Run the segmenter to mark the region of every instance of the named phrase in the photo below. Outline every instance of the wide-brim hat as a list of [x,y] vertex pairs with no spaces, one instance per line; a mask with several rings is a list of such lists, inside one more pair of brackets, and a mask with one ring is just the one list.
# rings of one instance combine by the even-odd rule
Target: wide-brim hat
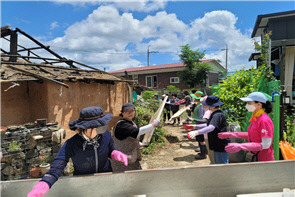
[[107,125],[112,118],[113,118],[113,114],[104,114],[104,112],[102,108],[100,107],[89,107],[85,108],[80,111],[80,118],[74,121],[70,121],[69,124],[68,124],[71,130],[75,130],[78,128],[87,129],[92,128],[96,128]]
[[202,105],[204,106],[215,107],[224,105],[224,103],[220,101],[218,97],[214,95],[210,96],[208,96],[206,100],[201,101]]

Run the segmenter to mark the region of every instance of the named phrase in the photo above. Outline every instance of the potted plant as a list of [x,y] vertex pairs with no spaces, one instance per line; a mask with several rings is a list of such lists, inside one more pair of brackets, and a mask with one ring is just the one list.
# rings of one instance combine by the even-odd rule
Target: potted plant
[[21,149],[21,147],[22,143],[15,141],[13,141],[9,143],[8,150],[10,153],[15,153],[20,151]]
[[48,157],[46,156],[40,156],[40,160],[41,164],[39,165],[41,174],[43,176],[50,168],[50,163],[48,163]]
[[31,177],[34,178],[40,177],[39,176],[40,172],[40,168],[37,166],[32,166],[31,170],[30,168]]

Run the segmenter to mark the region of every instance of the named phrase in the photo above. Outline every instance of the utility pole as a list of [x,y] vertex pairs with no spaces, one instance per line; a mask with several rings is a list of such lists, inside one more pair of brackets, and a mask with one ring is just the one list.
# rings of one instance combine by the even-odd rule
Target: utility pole
[[149,54],[152,53],[158,53],[158,51],[149,51],[150,44],[149,46],[148,44],[147,51],[147,66],[149,66]]
[[226,43],[226,48],[224,49],[220,49],[223,51],[225,50],[226,52],[226,76],[227,78],[227,73],[228,69],[227,69],[228,55],[228,46]]

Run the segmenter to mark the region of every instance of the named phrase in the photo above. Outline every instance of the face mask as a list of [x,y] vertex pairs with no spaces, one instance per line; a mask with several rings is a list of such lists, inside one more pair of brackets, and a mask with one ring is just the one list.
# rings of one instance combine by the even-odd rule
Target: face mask
[[108,126],[109,125],[104,125],[106,126],[102,126],[97,128],[96,129],[97,134],[101,134],[105,132],[107,130]]
[[250,112],[254,112],[256,108],[254,105],[245,104],[247,105],[245,106],[248,111]]

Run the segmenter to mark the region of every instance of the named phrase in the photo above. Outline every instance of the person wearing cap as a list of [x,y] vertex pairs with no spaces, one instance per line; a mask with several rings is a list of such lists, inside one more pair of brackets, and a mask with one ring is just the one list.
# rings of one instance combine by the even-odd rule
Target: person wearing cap
[[73,175],[81,175],[108,172],[112,172],[112,168],[109,159],[116,160],[122,162],[127,166],[128,164],[127,156],[121,152],[115,149],[111,135],[107,128],[109,121],[113,118],[113,114],[104,114],[103,108],[97,107],[88,107],[81,110],[80,116],[77,120],[69,122],[69,126],[71,130],[76,130],[77,134],[72,137],[65,142],[59,151],[50,169],[43,177],[33,188],[31,192],[26,196],[31,197],[41,197],[46,193],[47,193],[52,186],[58,179],[61,175],[69,160],[71,158],[73,163],[74,169]]
[[155,100],[158,100],[159,102],[160,98],[159,98],[157,93],[156,92],[153,96],[154,101]]
[[274,152],[272,146],[274,126],[272,121],[267,114],[272,111],[272,106],[265,95],[260,92],[254,92],[245,97],[240,99],[247,102],[246,107],[247,111],[252,112],[252,116],[249,121],[251,122],[248,128],[248,132],[231,132],[219,133],[218,137],[221,139],[228,138],[241,138],[249,140],[247,143],[229,143],[225,148],[226,152],[233,153],[243,150],[251,152],[257,156],[257,161],[274,161]]
[[[214,151],[214,162],[217,164],[227,164],[228,162],[228,158],[229,154],[225,151],[225,146],[228,144],[229,140],[228,138],[222,139],[218,138],[218,133],[227,131],[226,130],[226,118],[224,114],[220,109],[220,108],[224,103],[221,102],[218,97],[213,95],[214,96],[208,96],[206,100],[201,101],[202,105],[204,106],[208,106],[209,109],[212,113],[207,123],[195,125],[195,128],[191,131],[187,133],[188,138],[192,139],[193,138],[198,135],[208,133],[209,148]],[[194,129],[198,129],[199,130],[194,130]]]
[[144,134],[150,131],[160,124],[160,120],[157,119],[153,121],[153,123],[147,125],[139,128],[137,126],[132,120],[135,116],[135,106],[131,103],[125,103],[122,107],[120,117],[121,115],[122,119],[118,121],[113,130],[113,137],[116,148],[128,156],[128,166],[121,165],[122,163],[115,161],[111,161],[114,172],[120,172],[132,170],[138,170],[142,169],[140,164],[141,156],[139,141],[139,137]]
[[[193,113],[192,118],[195,119],[203,119],[204,113],[205,115],[205,110],[201,102],[199,101],[204,98],[202,97],[204,96],[203,92],[195,90],[195,93],[189,95],[193,98],[194,102],[194,104],[192,108]],[[206,154],[208,154],[208,151],[206,146],[205,139],[203,134],[201,134],[196,136],[196,141],[198,142],[199,146],[195,151],[200,153],[195,156],[195,159],[206,159]],[[186,125],[184,125],[184,128],[186,128]]]

